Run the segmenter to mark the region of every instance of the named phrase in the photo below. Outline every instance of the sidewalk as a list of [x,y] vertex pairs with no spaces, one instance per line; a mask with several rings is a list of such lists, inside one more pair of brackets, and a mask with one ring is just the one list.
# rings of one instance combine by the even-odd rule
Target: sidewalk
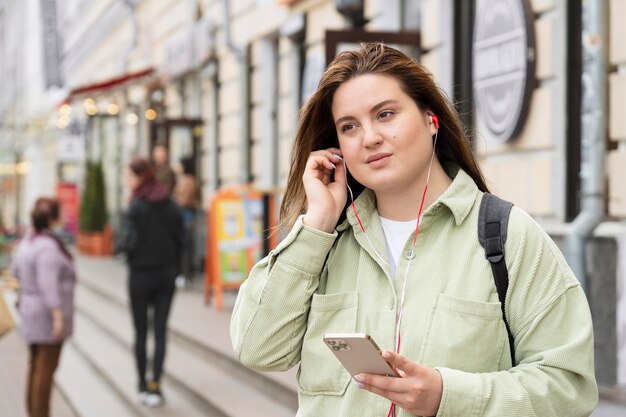
[[[205,305],[200,289],[202,282],[195,282],[195,289],[177,290],[170,320],[170,332],[182,334],[196,341],[200,344],[210,346],[214,349],[220,351],[226,356],[232,356],[232,350],[230,346],[229,323],[234,300],[233,294],[227,294],[225,298],[225,309],[217,312],[214,307]],[[84,283],[112,295],[119,300],[127,300],[125,281],[127,272],[120,260],[84,257],[79,255],[77,261],[80,277]],[[626,417],[626,405],[613,403],[606,400],[601,400],[599,405],[591,417]],[[284,373],[276,373],[263,374],[283,385],[291,386],[296,391],[295,371]]]
[[[216,310],[213,305],[205,304],[202,291],[203,282],[198,279],[192,284],[193,288],[183,289],[177,289],[174,298],[168,324],[169,333],[175,335],[181,335],[200,345],[206,346],[218,352],[225,357],[236,361],[232,348],[230,336],[230,320],[236,297],[234,293],[230,292],[224,293],[224,309],[220,311]],[[76,263],[78,271],[78,278],[82,284],[113,299],[118,303],[128,307],[127,281],[127,270],[125,266],[120,260],[112,258],[101,258],[76,255]],[[293,389],[297,393],[296,369],[286,372],[262,373],[267,377]],[[167,359],[165,367],[167,371]]]
[[[18,331],[15,329],[0,340],[0,415],[7,417],[26,417],[25,402],[25,392],[27,368],[28,355],[26,346]],[[58,417],[77,417],[57,388],[55,387],[53,391],[51,403],[51,415]],[[60,366],[64,366],[61,361]]]
[[[203,284],[198,280],[191,289],[176,290],[168,325],[168,345],[163,383],[168,401],[159,411],[158,416],[171,416],[234,417],[252,415],[259,417],[294,417],[297,407],[296,369],[281,373],[260,373],[244,367],[234,357],[230,340],[229,325],[235,293],[225,297],[225,309],[219,312],[211,305],[205,305],[201,289]],[[128,304],[127,269],[120,259],[86,257],[78,255],[76,261],[79,283],[76,296],[77,318],[75,335],[73,344],[112,387],[120,399],[130,406],[134,401],[136,379],[132,356],[133,334]],[[74,389],[68,387],[67,394],[74,404]],[[135,410],[147,417],[146,409]]]
[[[229,294],[225,299],[225,310],[219,311],[204,302],[200,282],[196,282],[193,289],[177,290],[169,323],[170,345],[165,366],[170,378],[179,379],[184,378],[191,388],[212,392],[218,399],[216,405],[222,400],[237,416],[251,414],[236,412],[238,393],[246,392],[247,401],[253,401],[250,384],[258,391],[270,391],[279,404],[289,404],[289,410],[295,410],[296,390],[295,369],[285,373],[264,373],[255,381],[254,372],[235,365],[229,334],[229,323],[235,294]],[[120,365],[114,358],[113,348],[120,350],[122,345],[127,346],[121,351],[124,361],[123,378],[117,388],[126,393],[125,387],[134,384],[134,372],[130,348],[132,341],[126,282],[127,271],[124,265],[119,259],[87,257],[76,255],[79,280],[77,291],[77,320],[76,334],[65,353],[70,354],[73,349],[99,345],[101,349],[90,352],[103,367],[91,370],[96,373],[106,374]],[[16,330],[0,340],[0,417],[26,417],[23,404],[27,359],[27,349]],[[88,417],[80,403],[89,403],[92,410],[97,402],[91,399],[95,386],[82,376],[76,375],[76,369],[69,359],[65,364],[61,362],[56,382],[66,390],[67,399],[56,388],[53,397],[52,417]],[[195,414],[181,413],[186,401],[193,401],[193,396],[174,398],[173,385],[169,383],[170,403],[154,415],[187,417]],[[603,401],[591,417],[626,417],[626,406]],[[242,386],[230,386],[222,376],[211,382],[208,366],[218,366]],[[273,411],[270,404],[258,403],[255,413],[259,416],[295,415],[295,411],[287,411],[282,414]],[[103,410],[115,408],[111,401],[122,402],[119,396],[113,395]],[[199,409],[204,411],[199,414],[206,417],[213,415],[201,401]],[[72,385],[67,383],[68,377],[74,375],[79,379]],[[129,413],[112,413],[117,417],[131,416]],[[103,392],[97,389],[99,396],[104,399]],[[76,412],[67,404],[74,404]]]

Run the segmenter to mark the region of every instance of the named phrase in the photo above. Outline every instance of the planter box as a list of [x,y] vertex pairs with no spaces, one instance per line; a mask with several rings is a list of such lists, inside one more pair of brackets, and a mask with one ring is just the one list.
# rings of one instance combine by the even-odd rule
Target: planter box
[[76,244],[78,251],[84,254],[95,256],[111,256],[113,253],[113,247],[112,230],[108,225],[103,232],[89,232],[79,231],[76,240]]

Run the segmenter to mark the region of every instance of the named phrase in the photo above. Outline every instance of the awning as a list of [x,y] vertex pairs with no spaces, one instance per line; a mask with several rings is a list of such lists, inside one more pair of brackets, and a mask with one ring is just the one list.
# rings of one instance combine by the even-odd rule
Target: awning
[[79,87],[72,89],[68,96],[61,104],[68,103],[76,96],[83,95],[109,89],[120,86],[128,82],[151,75],[156,71],[152,68],[148,68],[140,71],[129,73],[107,80]]

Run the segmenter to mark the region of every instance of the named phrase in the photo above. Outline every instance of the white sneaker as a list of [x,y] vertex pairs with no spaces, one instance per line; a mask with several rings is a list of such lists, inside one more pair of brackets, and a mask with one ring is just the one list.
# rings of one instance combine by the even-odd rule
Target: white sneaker
[[147,391],[139,391],[137,399],[138,399],[138,403],[142,405],[147,405],[148,398],[149,396],[149,392]]
[[144,405],[151,407],[158,407],[164,404],[164,400],[160,390],[160,386],[158,382],[154,381],[150,381],[148,383],[148,387],[147,396]]
[[175,284],[177,288],[181,289],[186,287],[186,278],[182,275],[178,275],[175,280]]
[[164,401],[162,395],[159,393],[148,393],[147,396],[146,400],[144,404],[145,405],[149,407],[158,407],[162,405],[163,405]]

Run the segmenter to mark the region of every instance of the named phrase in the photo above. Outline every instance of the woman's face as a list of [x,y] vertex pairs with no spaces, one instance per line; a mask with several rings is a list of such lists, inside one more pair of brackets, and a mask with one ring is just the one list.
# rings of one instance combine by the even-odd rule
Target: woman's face
[[63,230],[64,226],[64,223],[63,219],[59,217],[58,219],[54,219],[51,221],[50,228],[53,230]]
[[332,103],[332,113],[341,149],[349,170],[357,181],[376,192],[401,192],[410,187],[423,187],[423,177],[426,173],[433,148],[432,136],[436,133],[436,128],[430,122],[428,115],[420,110],[414,100],[404,93],[399,83],[393,77],[379,74],[363,74],[344,83],[335,92]]
[[128,169],[127,172],[128,186],[129,186],[131,190],[135,190],[139,187],[140,183],[140,180],[138,176],[134,174],[134,172],[130,169]]

